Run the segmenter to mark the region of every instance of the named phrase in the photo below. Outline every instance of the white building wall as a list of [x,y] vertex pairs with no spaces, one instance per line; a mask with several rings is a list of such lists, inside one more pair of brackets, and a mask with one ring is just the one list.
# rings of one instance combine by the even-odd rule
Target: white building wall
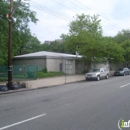
[[62,72],[63,70],[63,59],[52,59],[48,58],[50,59],[46,59],[46,66],[48,71],[59,72],[60,72],[60,64],[62,64]]
[[75,59],[71,59],[59,58],[53,58],[41,59],[43,58],[39,59],[35,59],[31,58],[33,59],[14,59],[13,61],[13,65],[31,65],[44,66],[46,67],[48,71],[59,72],[63,72],[67,74],[75,74]]
[[47,70],[49,71],[60,72],[62,68],[62,72],[63,72],[67,74],[75,74],[75,60],[73,59],[68,59],[62,58],[60,59],[47,59],[46,62]]

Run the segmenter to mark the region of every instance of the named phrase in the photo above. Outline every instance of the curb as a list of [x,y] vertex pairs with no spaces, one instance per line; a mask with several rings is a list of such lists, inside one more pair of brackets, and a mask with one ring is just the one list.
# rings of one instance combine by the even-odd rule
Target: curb
[[81,82],[86,80],[78,80],[80,81],[75,81],[67,83],[65,83],[57,85],[46,86],[42,87],[34,88],[27,88],[23,89],[13,90],[2,92],[0,92],[0,95],[8,94],[12,93],[16,93],[20,92],[29,91],[41,89],[52,88],[53,87],[57,87],[61,85],[72,84],[77,82]]

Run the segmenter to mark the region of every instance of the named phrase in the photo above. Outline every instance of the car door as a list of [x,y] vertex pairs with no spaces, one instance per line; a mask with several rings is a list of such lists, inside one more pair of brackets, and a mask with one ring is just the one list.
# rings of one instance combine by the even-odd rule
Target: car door
[[124,68],[124,72],[126,76],[128,73],[127,68]]
[[100,70],[100,77],[103,78],[106,76],[105,71],[102,67]]
[[129,69],[127,68],[125,68],[127,73],[128,76],[129,74]]

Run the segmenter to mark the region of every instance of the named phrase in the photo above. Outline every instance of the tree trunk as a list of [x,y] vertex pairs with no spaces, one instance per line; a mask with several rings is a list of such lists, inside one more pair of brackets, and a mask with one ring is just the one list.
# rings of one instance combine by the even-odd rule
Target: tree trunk
[[87,60],[87,72],[89,72],[91,68],[91,65],[92,61],[91,60]]

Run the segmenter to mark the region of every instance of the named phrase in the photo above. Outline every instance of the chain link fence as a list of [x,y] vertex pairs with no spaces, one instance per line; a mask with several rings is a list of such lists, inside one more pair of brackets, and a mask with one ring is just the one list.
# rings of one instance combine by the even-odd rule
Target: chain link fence
[[[12,71],[13,80],[14,79],[36,79],[37,77],[37,73],[38,71],[42,71],[44,68],[44,66],[29,65],[14,65]],[[0,66],[0,78],[4,78],[4,79],[8,78],[8,66]]]

